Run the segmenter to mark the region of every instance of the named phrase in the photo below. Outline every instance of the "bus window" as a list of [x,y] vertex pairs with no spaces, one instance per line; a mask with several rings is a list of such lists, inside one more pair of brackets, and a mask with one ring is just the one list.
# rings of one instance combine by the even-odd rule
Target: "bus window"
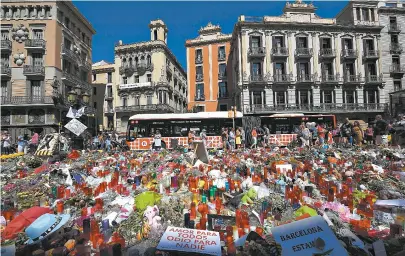
[[186,128],[181,128],[181,136],[186,137],[184,136],[188,136],[188,129]]

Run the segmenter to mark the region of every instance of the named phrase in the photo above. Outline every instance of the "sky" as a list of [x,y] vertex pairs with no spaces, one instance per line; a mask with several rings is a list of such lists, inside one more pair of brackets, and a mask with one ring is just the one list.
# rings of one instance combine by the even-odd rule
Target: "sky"
[[[199,29],[211,22],[215,25],[220,25],[224,34],[232,33],[233,28],[240,15],[253,16],[277,16],[282,14],[282,10],[285,5],[285,1],[260,1],[256,2],[240,1],[236,2],[228,1],[221,2],[207,1],[180,1],[176,2],[166,1],[151,1],[147,2],[131,1],[73,1],[84,16],[88,19],[97,32],[93,37],[93,63],[102,60],[113,63],[114,59],[114,46],[117,41],[122,40],[124,44],[150,40],[150,31],[148,25],[150,21],[159,18],[163,20],[168,28],[168,46],[186,71],[186,55],[185,40],[197,38]],[[333,18],[346,5],[347,1],[316,1],[312,3],[318,8],[316,12],[318,16],[325,18]]]

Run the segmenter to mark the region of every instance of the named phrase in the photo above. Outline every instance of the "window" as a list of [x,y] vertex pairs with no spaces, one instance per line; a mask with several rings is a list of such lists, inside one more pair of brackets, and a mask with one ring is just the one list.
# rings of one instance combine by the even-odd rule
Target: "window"
[[201,84],[197,84],[196,87],[196,100],[203,100],[204,98],[204,84],[200,83]]
[[127,84],[127,77],[123,77],[123,84]]
[[93,87],[93,95],[97,95],[97,88],[95,87]]
[[41,29],[33,29],[33,39],[43,39],[43,30]]
[[32,56],[32,65],[35,66],[43,66],[43,57],[41,53],[33,53]]
[[65,17],[64,25],[68,28],[70,28],[70,19],[67,17]]
[[112,88],[112,86],[108,86],[107,89],[107,97],[112,97],[113,93]]
[[69,49],[70,51],[71,47],[71,41],[66,38],[64,38],[64,47],[65,49]]
[[402,89],[401,80],[396,80],[398,81],[394,81],[394,91],[398,91]]
[[374,42],[375,41],[371,40],[368,39],[364,41],[366,50],[369,51],[373,51],[374,49]]
[[398,35],[391,35],[391,43],[393,43],[397,44],[398,42]]
[[252,77],[253,76],[260,76],[262,74],[261,70],[262,72],[261,67],[261,63],[257,62],[258,63],[252,63],[251,68]]
[[397,3],[386,3],[386,6],[389,7],[397,7]]
[[219,109],[219,111],[227,111],[228,109],[227,104],[220,104]]
[[202,61],[202,49],[197,49],[196,52],[196,60],[198,61]]
[[8,89],[8,82],[4,80],[2,80],[1,83],[1,94],[0,96],[3,97],[7,97],[9,96]]
[[334,103],[333,91],[329,90],[323,90],[321,93],[321,103],[328,104]]
[[157,40],[158,38],[157,30],[152,31],[154,32],[154,36],[153,40]]
[[158,99],[160,104],[167,104],[167,96],[165,91],[158,91]]
[[273,37],[273,47],[278,49],[282,47],[284,47],[284,40],[282,39],[285,39],[281,36],[277,36]]
[[36,98],[40,98],[42,94],[41,91],[41,81],[37,80],[31,80],[31,96],[33,99]]
[[261,105],[263,103],[262,100],[263,99],[262,96],[262,92],[258,91],[253,91],[252,104],[255,105]]
[[355,68],[354,63],[348,63],[346,64],[345,65],[345,69],[344,71],[346,76],[356,75],[355,74]]
[[220,46],[218,49],[218,59],[223,60],[226,58],[225,46]]
[[112,74],[113,73],[109,72],[107,74],[107,81],[108,83],[112,83]]
[[10,60],[9,54],[6,54],[2,53],[1,56],[1,65],[5,67],[9,67],[9,61],[10,63],[9,58]]
[[152,95],[147,95],[147,105],[152,105]]
[[275,66],[275,75],[281,75],[285,74],[285,63],[275,63],[274,68]]
[[296,93],[297,97],[296,98],[296,104],[300,104],[305,105],[309,104],[310,95],[308,91],[309,90],[297,90]]
[[97,102],[93,102],[93,106],[96,110],[97,108]]
[[281,91],[282,92],[275,92],[276,96],[275,99],[276,97],[276,101],[277,105],[282,105],[287,103],[286,101],[286,97],[285,92]]
[[135,83],[139,83],[139,76],[135,76]]
[[391,25],[394,24],[398,23],[397,22],[397,18],[394,16],[390,16],[389,19]]
[[375,104],[378,103],[379,99],[378,95],[378,91],[376,90],[365,90],[365,92],[364,93],[366,102],[365,103]]
[[298,37],[297,40],[297,48],[307,48],[307,38],[305,37]]
[[127,99],[128,101],[127,97],[123,97],[122,100],[122,106],[125,107],[127,106]]
[[63,22],[63,19],[64,15],[62,11],[58,10],[57,13],[57,17],[58,21]]
[[221,78],[224,77],[226,77],[226,64],[222,63],[223,64],[219,64],[219,74]]
[[356,19],[360,21],[361,20],[360,9],[358,6],[356,9]]
[[93,75],[93,81],[96,81],[97,79],[97,74],[95,72]]
[[201,66],[197,66],[196,69],[196,80],[199,81],[203,80],[203,67]]
[[71,73],[71,63],[65,59],[63,59],[62,64],[62,68],[64,72]]
[[200,106],[195,106],[196,112],[204,112],[205,110],[205,106],[203,105],[198,105]]
[[322,76],[326,78],[330,75],[333,75],[333,67],[332,63],[323,63],[321,64],[322,70]]
[[298,66],[298,75],[303,76],[307,76],[309,73],[309,63],[299,63]]
[[251,46],[250,44],[251,48],[259,48],[261,46],[260,41],[260,37],[258,36],[252,36],[250,42]]
[[224,98],[228,97],[227,84],[226,82],[219,82],[219,86],[218,84],[219,90],[219,98]]
[[134,97],[136,107],[137,106],[141,105],[140,104],[140,95],[139,97],[138,95]]
[[333,48],[331,46],[331,38],[322,38],[321,41],[321,49],[329,49]]
[[371,14],[370,19],[371,21],[375,21],[374,9],[370,9],[370,16]]
[[367,65],[366,74],[370,75],[368,76],[373,75],[371,76],[376,75],[376,67],[375,63],[368,63]]
[[351,104],[356,103],[356,98],[355,91],[349,90],[345,91],[344,92],[344,97],[343,99],[344,103]]
[[152,78],[151,74],[147,74],[147,80],[148,82],[152,82]]
[[9,40],[10,36],[9,38],[10,34],[8,30],[1,30],[1,39],[4,40]]
[[147,57],[147,65],[149,66],[151,63],[151,57],[149,54]]
[[370,20],[369,17],[369,13],[368,8],[362,8],[362,13],[363,19],[364,21],[368,21]]

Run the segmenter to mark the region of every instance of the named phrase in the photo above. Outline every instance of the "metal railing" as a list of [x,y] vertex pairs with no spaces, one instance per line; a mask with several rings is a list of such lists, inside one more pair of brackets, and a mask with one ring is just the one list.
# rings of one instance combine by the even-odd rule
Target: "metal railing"
[[46,47],[46,41],[42,39],[27,39],[25,42],[25,47],[28,48],[40,48],[45,49]]
[[199,82],[203,81],[204,79],[203,74],[196,74],[196,81]]
[[256,113],[268,113],[281,112],[288,113],[292,112],[317,113],[335,113],[360,112],[383,112],[387,110],[388,104],[382,103],[319,103],[319,105],[309,104],[277,104],[271,105],[263,104],[249,105],[245,105],[244,108],[245,113],[249,114]]
[[24,64],[23,70],[23,74],[26,75],[35,75],[44,76],[45,74],[45,67],[43,66],[25,65]]
[[129,106],[125,106],[115,107],[115,112],[126,112],[145,111],[168,111],[175,112],[175,109],[171,106],[167,104],[152,104],[150,105],[143,105]]
[[274,56],[288,56],[289,54],[288,48],[286,47],[274,47],[276,48],[272,48],[271,54]]
[[11,67],[7,64],[1,63],[1,75],[11,76]]
[[222,53],[218,54],[218,61],[225,61],[226,59],[226,54],[224,53],[220,54]]
[[114,108],[110,107],[105,107],[104,110],[105,113],[110,113],[108,114],[114,113]]
[[62,55],[65,55],[70,58],[74,60],[78,60],[78,58],[76,54],[70,49],[68,48],[63,44],[62,45],[62,49],[61,51]]
[[205,101],[205,95],[195,95],[194,100],[197,101]]
[[314,80],[314,75],[310,74],[301,74],[297,76],[297,82],[313,82]]
[[401,31],[401,27],[400,24],[396,23],[392,23],[388,25],[388,31],[391,32],[399,32]]
[[195,59],[195,64],[199,64],[203,63],[203,57],[201,56],[197,56]]
[[333,75],[327,74],[329,75],[325,74],[322,74],[321,79],[322,82],[339,82],[340,78],[340,75]]
[[345,49],[343,50],[342,51],[341,56],[345,58],[357,58],[357,50],[351,49]]
[[226,72],[219,72],[218,75],[218,79],[221,80],[226,78],[227,77]]
[[336,55],[336,50],[331,48],[322,48],[321,50],[320,48],[319,55],[324,58],[327,57],[335,57]]
[[378,58],[378,51],[376,50],[367,50],[367,48],[364,52],[364,57],[367,58]]
[[52,104],[54,103],[52,97],[50,96],[10,96],[12,97],[1,96],[1,104],[4,105],[10,105],[29,104]]
[[91,70],[92,66],[92,64],[86,60],[85,59],[81,59],[79,63],[81,67],[85,68],[87,70]]
[[390,66],[390,72],[393,73],[405,73],[405,65],[395,64],[394,64]]
[[248,50],[248,56],[265,56],[265,47],[250,47]]
[[276,83],[288,83],[292,81],[293,79],[291,78],[293,78],[292,74],[277,74],[273,76],[273,82]]
[[345,83],[357,83],[361,82],[361,76],[359,75],[345,75],[343,80],[344,80]]
[[311,57],[313,54],[313,49],[311,48],[297,48],[295,51],[295,55],[298,57]]
[[382,80],[382,75],[367,75],[365,78],[365,82],[368,83],[382,83],[383,79]]
[[223,93],[219,92],[218,94],[218,98],[221,99],[228,98],[229,97],[229,93],[227,91]]
[[390,46],[390,51],[393,52],[399,53],[402,52],[403,48],[401,47],[403,46],[398,43],[391,43]]
[[4,50],[11,50],[12,48],[12,41],[7,39],[2,39],[1,42],[1,49]]
[[259,74],[253,74],[255,75],[250,75],[249,78],[249,82],[252,83],[260,83],[265,81],[265,79],[263,75]]

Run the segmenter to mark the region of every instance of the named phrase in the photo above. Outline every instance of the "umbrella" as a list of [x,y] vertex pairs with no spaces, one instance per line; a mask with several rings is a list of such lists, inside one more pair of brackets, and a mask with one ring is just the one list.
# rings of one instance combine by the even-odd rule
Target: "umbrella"
[[50,213],[52,211],[48,208],[35,206],[35,207],[30,208],[23,212],[9,223],[2,234],[2,239],[6,239],[7,240],[16,238],[19,232],[20,233],[21,232],[32,223],[39,217],[46,213]]

